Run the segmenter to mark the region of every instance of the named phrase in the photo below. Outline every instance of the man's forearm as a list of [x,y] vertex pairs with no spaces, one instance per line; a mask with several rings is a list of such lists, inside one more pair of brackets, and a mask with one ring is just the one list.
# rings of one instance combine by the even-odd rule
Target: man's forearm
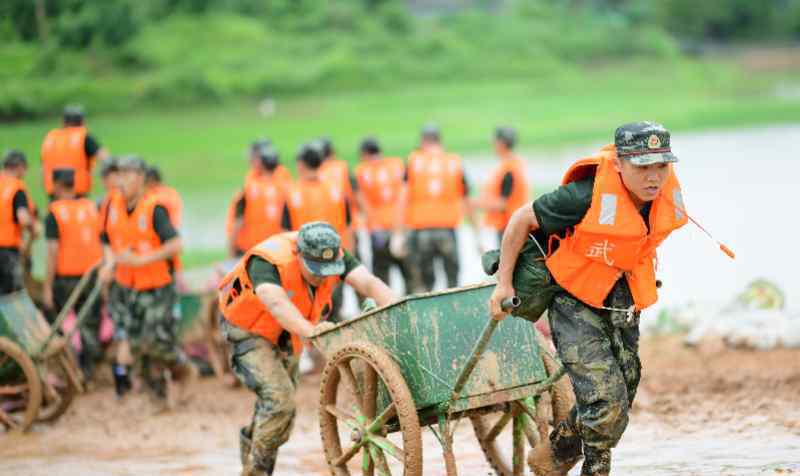
[[291,301],[285,291],[278,286],[267,284],[263,284],[256,287],[256,292],[259,298],[273,317],[277,320],[281,327],[292,334],[303,337],[311,335],[313,331],[313,325],[303,317]]
[[158,261],[170,258],[181,252],[182,244],[180,237],[176,237],[169,240],[160,247],[150,254],[142,256],[143,264],[149,264]]

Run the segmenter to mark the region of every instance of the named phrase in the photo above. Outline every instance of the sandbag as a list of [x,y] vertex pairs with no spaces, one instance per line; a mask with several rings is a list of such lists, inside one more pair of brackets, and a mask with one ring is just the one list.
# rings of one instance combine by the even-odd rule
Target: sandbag
[[[545,259],[536,243],[531,238],[523,245],[515,266],[512,282],[516,295],[521,301],[521,305],[514,311],[512,315],[535,323],[547,309],[557,293],[564,290],[555,282],[545,264]],[[500,250],[491,250],[482,255],[482,266],[485,273],[490,276],[495,274],[498,270],[500,258]]]

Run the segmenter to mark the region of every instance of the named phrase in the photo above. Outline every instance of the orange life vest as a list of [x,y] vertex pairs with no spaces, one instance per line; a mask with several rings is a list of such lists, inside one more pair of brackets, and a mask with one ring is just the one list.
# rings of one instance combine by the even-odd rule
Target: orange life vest
[[[183,201],[179,193],[174,188],[161,184],[151,189],[150,193],[154,194],[158,205],[163,206],[167,212],[170,222],[175,229],[179,230],[182,224]],[[181,271],[182,267],[181,254],[176,254],[171,260],[174,271]]]
[[58,256],[56,266],[56,275],[61,276],[80,276],[84,274],[102,259],[102,246],[99,238],[101,226],[100,217],[95,203],[86,198],[55,200],[50,205],[50,211],[55,218],[59,230],[58,245]]
[[330,224],[339,234],[342,239],[342,248],[351,249],[352,243],[350,242],[346,218],[347,214],[345,197],[340,189],[320,180],[299,180],[293,188],[288,198],[287,202],[292,226],[294,230],[298,230],[303,224],[314,221],[324,221]]
[[267,238],[282,231],[282,217],[286,200],[284,191],[277,180],[272,177],[261,177],[249,180],[246,184],[243,193],[246,201],[241,227],[238,234],[235,238],[235,244],[239,250],[246,251]]
[[[291,174],[287,168],[279,164],[272,173],[272,177],[277,184],[286,192],[288,191],[292,184],[293,180]],[[251,167],[246,174],[244,182],[245,186],[252,180],[261,178],[261,171]]]
[[418,151],[411,154],[409,158],[407,172],[408,202],[406,212],[406,222],[410,229],[444,228],[457,228],[463,218],[463,173],[461,159],[457,154],[428,154]]
[[525,174],[525,165],[522,159],[515,157],[507,159],[501,159],[498,166],[484,185],[482,192],[485,197],[492,199],[502,199],[502,182],[505,175],[511,172],[513,179],[513,187],[510,196],[506,198],[506,205],[504,210],[496,211],[487,211],[484,218],[485,225],[498,231],[504,231],[512,214],[528,200],[530,192]]
[[[22,228],[15,220],[15,216],[16,210],[13,209],[13,200],[18,191],[23,191],[27,194],[24,182],[12,176],[0,173],[0,247],[7,248],[19,248],[22,243]],[[29,204],[32,203],[28,196]]]
[[77,127],[64,127],[51,130],[44,139],[41,149],[42,166],[45,189],[48,195],[53,195],[53,187],[52,172],[57,169],[66,168],[74,170],[74,190],[76,194],[84,195],[89,193],[92,185],[91,176],[91,158],[86,155],[85,148],[85,142],[87,130],[84,126]]
[[[161,247],[162,244],[153,226],[153,212],[157,202],[156,196],[147,193],[137,204],[133,212],[129,216],[125,201],[121,194],[115,194],[112,198],[109,208],[106,230],[112,250],[117,253],[129,248],[134,254],[148,254]],[[138,290],[147,290],[163,287],[172,282],[168,258],[137,267],[118,264],[115,271],[115,277],[119,285]]]
[[[288,232],[273,236],[250,249],[237,265],[221,282],[219,288],[219,307],[223,315],[230,323],[250,332],[261,336],[276,345],[284,330],[279,323],[269,312],[257,295],[246,269],[249,259],[253,256],[261,257],[277,267],[282,287],[287,293],[291,301],[304,318],[314,325],[331,312],[333,291],[340,281],[340,277],[329,277],[316,289],[312,299],[308,284],[303,279],[301,269],[302,264],[297,251],[297,232]],[[298,336],[291,335],[293,351],[297,355],[302,349],[302,342]]]
[[332,186],[336,187],[342,190],[350,205],[353,216],[357,213],[356,204],[354,198],[354,194],[350,180],[349,165],[346,161],[333,157],[322,162],[319,171],[320,180],[327,182]]
[[580,160],[569,169],[561,184],[566,184],[594,175],[595,179],[591,205],[584,218],[567,237],[561,240],[559,247],[546,261],[547,266],[557,283],[575,297],[593,307],[600,308],[617,280],[623,276],[627,279],[636,309],[641,310],[655,303],[658,299],[655,273],[656,249],[671,232],[687,223],[679,181],[670,167],[670,173],[658,197],[652,202],[649,217],[649,230],[614,166],[616,151],[612,144],[602,148],[599,155]]
[[356,177],[360,191],[369,207],[365,210],[367,217],[367,226],[370,231],[393,229],[397,218],[398,198],[403,185],[403,180],[405,168],[403,162],[400,158],[383,158],[376,160],[370,160],[362,162],[356,167]]

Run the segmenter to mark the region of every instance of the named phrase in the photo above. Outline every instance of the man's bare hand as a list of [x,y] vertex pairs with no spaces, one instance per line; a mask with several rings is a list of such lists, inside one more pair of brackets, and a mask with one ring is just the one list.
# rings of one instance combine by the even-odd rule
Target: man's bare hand
[[318,324],[314,327],[312,337],[315,337],[321,334],[330,330],[335,327],[335,324],[331,322],[326,321]]
[[501,286],[499,283],[495,288],[489,300],[489,305],[490,313],[492,318],[499,321],[505,319],[508,314],[502,309],[501,304],[504,300],[513,297],[515,293],[514,287],[509,285]]

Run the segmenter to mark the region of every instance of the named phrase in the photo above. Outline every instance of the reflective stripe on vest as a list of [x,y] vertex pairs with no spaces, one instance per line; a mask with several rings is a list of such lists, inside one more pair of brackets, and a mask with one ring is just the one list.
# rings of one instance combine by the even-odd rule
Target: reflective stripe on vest
[[15,222],[15,216],[16,210],[13,209],[13,200],[18,191],[25,191],[25,186],[23,182],[17,178],[6,175],[0,172],[0,247],[13,248],[17,248],[21,246],[22,240],[21,226]]
[[498,165],[484,185],[482,192],[483,198],[497,200],[502,199],[502,181],[507,173],[511,173],[513,178],[513,187],[510,196],[506,197],[506,205],[504,210],[496,211],[487,211],[484,217],[484,224],[489,227],[498,231],[504,230],[513,213],[529,200],[530,192],[525,173],[525,165],[522,159],[516,157],[507,159],[501,159]]
[[368,207],[364,211],[367,216],[367,226],[370,231],[385,230],[392,230],[396,224],[398,205],[398,199],[403,186],[403,181],[405,166],[400,158],[384,158],[361,162],[356,168],[356,177],[359,189]]
[[[129,248],[134,254],[148,254],[160,248],[162,244],[153,226],[153,212],[157,202],[153,195],[147,194],[141,199],[132,213],[128,215],[125,201],[120,194],[115,194],[110,205],[106,230],[112,249],[117,253]],[[148,290],[162,287],[172,282],[168,260],[160,260],[141,266],[117,265],[115,278],[120,285],[137,290]]]
[[[258,297],[246,269],[247,263],[252,256],[258,256],[275,265],[278,270],[282,287],[287,293],[292,303],[304,318],[313,324],[328,316],[332,309],[332,297],[333,291],[340,281],[339,277],[329,277],[317,288],[312,301],[307,283],[303,279],[301,269],[302,265],[296,251],[297,232],[291,232],[275,235],[249,250],[236,266],[220,283],[218,297],[219,307],[225,319],[234,325],[254,334],[262,336],[276,346],[284,330]],[[297,355],[302,349],[302,342],[298,336],[291,335],[293,351]]]
[[102,259],[102,246],[100,240],[100,217],[94,202],[85,198],[57,200],[50,204],[50,210],[58,224],[58,253],[55,273],[59,276],[81,276],[90,269]]
[[644,309],[657,301],[655,270],[656,249],[671,232],[685,224],[687,220],[683,213],[678,214],[669,197],[680,196],[680,185],[670,165],[670,173],[659,196],[651,204],[648,228],[630,197],[614,165],[616,154],[613,144],[603,148],[599,155],[579,161],[570,168],[562,183],[566,184],[593,175],[595,179],[591,205],[583,219],[568,236],[561,241],[559,247],[547,260],[547,266],[557,283],[584,303],[597,308],[602,307],[608,294],[618,279],[624,275],[630,287],[636,309]]
[[46,136],[41,148],[42,166],[45,190],[49,195],[53,194],[52,172],[57,169],[66,168],[73,169],[75,174],[74,189],[75,194],[85,195],[91,191],[91,165],[85,151],[85,142],[87,130],[84,126],[78,127],[67,127],[51,130]]
[[441,228],[457,228],[463,218],[463,171],[460,157],[454,154],[429,155],[418,151],[411,155],[408,162],[408,180],[407,184],[408,194],[408,202],[406,212],[406,221],[409,228],[414,229]]

